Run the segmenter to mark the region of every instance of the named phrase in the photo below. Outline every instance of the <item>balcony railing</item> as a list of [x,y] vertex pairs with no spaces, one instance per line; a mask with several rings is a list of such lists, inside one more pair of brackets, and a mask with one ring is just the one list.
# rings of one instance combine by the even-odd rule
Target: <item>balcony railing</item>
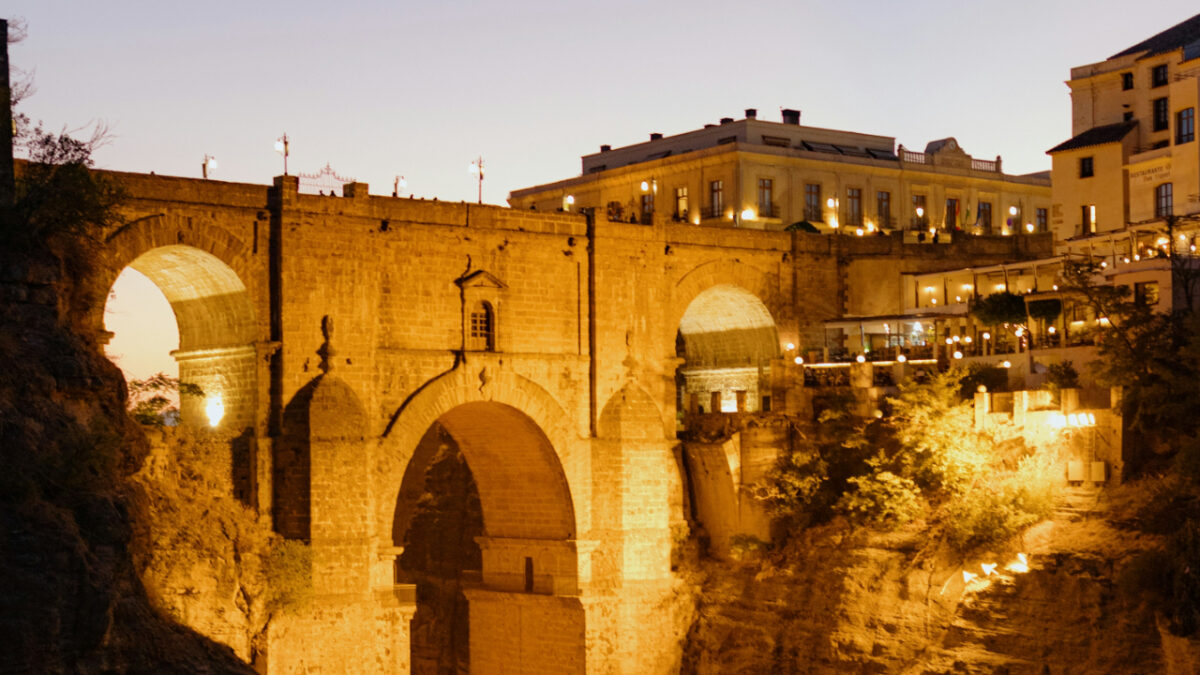
[[780,217],[780,209],[776,204],[764,205],[760,204],[757,208],[759,218],[776,218]]
[[704,208],[703,215],[704,219],[717,219],[724,218],[724,208],[720,207],[716,208],[712,207]]

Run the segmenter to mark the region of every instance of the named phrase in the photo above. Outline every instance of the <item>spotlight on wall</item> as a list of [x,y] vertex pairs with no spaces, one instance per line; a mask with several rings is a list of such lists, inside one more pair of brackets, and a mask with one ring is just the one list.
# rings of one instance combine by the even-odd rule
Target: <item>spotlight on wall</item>
[[208,420],[211,427],[216,427],[220,422],[224,416],[225,410],[221,395],[215,395],[208,398],[205,409]]

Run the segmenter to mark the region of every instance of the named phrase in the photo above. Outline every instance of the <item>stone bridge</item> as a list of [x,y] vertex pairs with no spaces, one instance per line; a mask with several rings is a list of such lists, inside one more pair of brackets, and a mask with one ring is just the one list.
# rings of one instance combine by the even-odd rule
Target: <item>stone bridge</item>
[[[676,434],[685,390],[703,394],[703,406],[765,411],[786,395],[790,359],[823,339],[823,319],[886,309],[899,298],[899,273],[1012,259],[1017,239],[918,249],[892,237],[859,238],[672,225],[646,226],[592,220],[585,216],[368,195],[366,184],[347,184],[342,197],[299,195],[295,177],[279,177],[269,186],[114,173],[130,193],[127,224],[109,237],[99,283],[108,287],[128,265],[155,281],[174,309],[180,333],[180,378],[200,385],[207,396],[183,400],[183,422],[203,425],[214,401],[225,408],[218,426],[238,434],[233,490],[286,536],[311,542],[316,603],[272,637],[267,662],[272,673],[319,666],[351,672],[408,672],[410,619],[416,606],[411,587],[397,583],[396,563],[433,454],[423,440],[437,427],[456,441],[477,484],[483,522],[481,573],[468,590],[471,672],[671,672],[678,667],[684,606],[672,568],[672,545],[687,532],[685,483]],[[103,307],[96,307],[93,325],[103,332]]]

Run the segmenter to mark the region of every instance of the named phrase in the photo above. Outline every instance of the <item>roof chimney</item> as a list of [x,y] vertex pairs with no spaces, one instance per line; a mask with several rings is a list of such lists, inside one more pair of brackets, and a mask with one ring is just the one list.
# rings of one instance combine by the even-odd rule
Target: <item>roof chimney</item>
[[755,119],[757,115],[757,109],[753,108],[746,108],[745,111],[745,117],[748,119]]
[[785,124],[800,125],[800,111],[792,109],[782,109],[782,115],[783,123]]
[[600,152],[602,153],[611,151],[612,147],[608,144],[604,144],[600,146]]
[[650,140],[653,141],[662,140],[664,134],[655,132],[650,134]]
[[733,118],[727,117],[725,117],[720,119],[720,124],[723,125],[732,123],[734,121]]

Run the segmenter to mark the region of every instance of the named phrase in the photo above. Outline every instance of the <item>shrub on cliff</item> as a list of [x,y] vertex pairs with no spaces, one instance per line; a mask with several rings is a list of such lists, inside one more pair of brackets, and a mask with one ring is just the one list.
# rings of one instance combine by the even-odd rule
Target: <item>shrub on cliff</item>
[[1056,487],[1055,453],[1051,449],[1028,446],[1018,435],[1006,439],[976,431],[972,406],[958,395],[965,372],[954,371],[934,376],[924,383],[911,382],[901,386],[898,396],[888,400],[891,416],[869,421],[853,416],[848,398],[825,410],[818,421],[816,438],[800,437],[780,460],[763,491],[774,513],[790,528],[804,527],[840,515],[862,524],[892,526],[923,517],[942,526],[938,531],[953,548],[964,550],[1003,540],[1050,513]]

